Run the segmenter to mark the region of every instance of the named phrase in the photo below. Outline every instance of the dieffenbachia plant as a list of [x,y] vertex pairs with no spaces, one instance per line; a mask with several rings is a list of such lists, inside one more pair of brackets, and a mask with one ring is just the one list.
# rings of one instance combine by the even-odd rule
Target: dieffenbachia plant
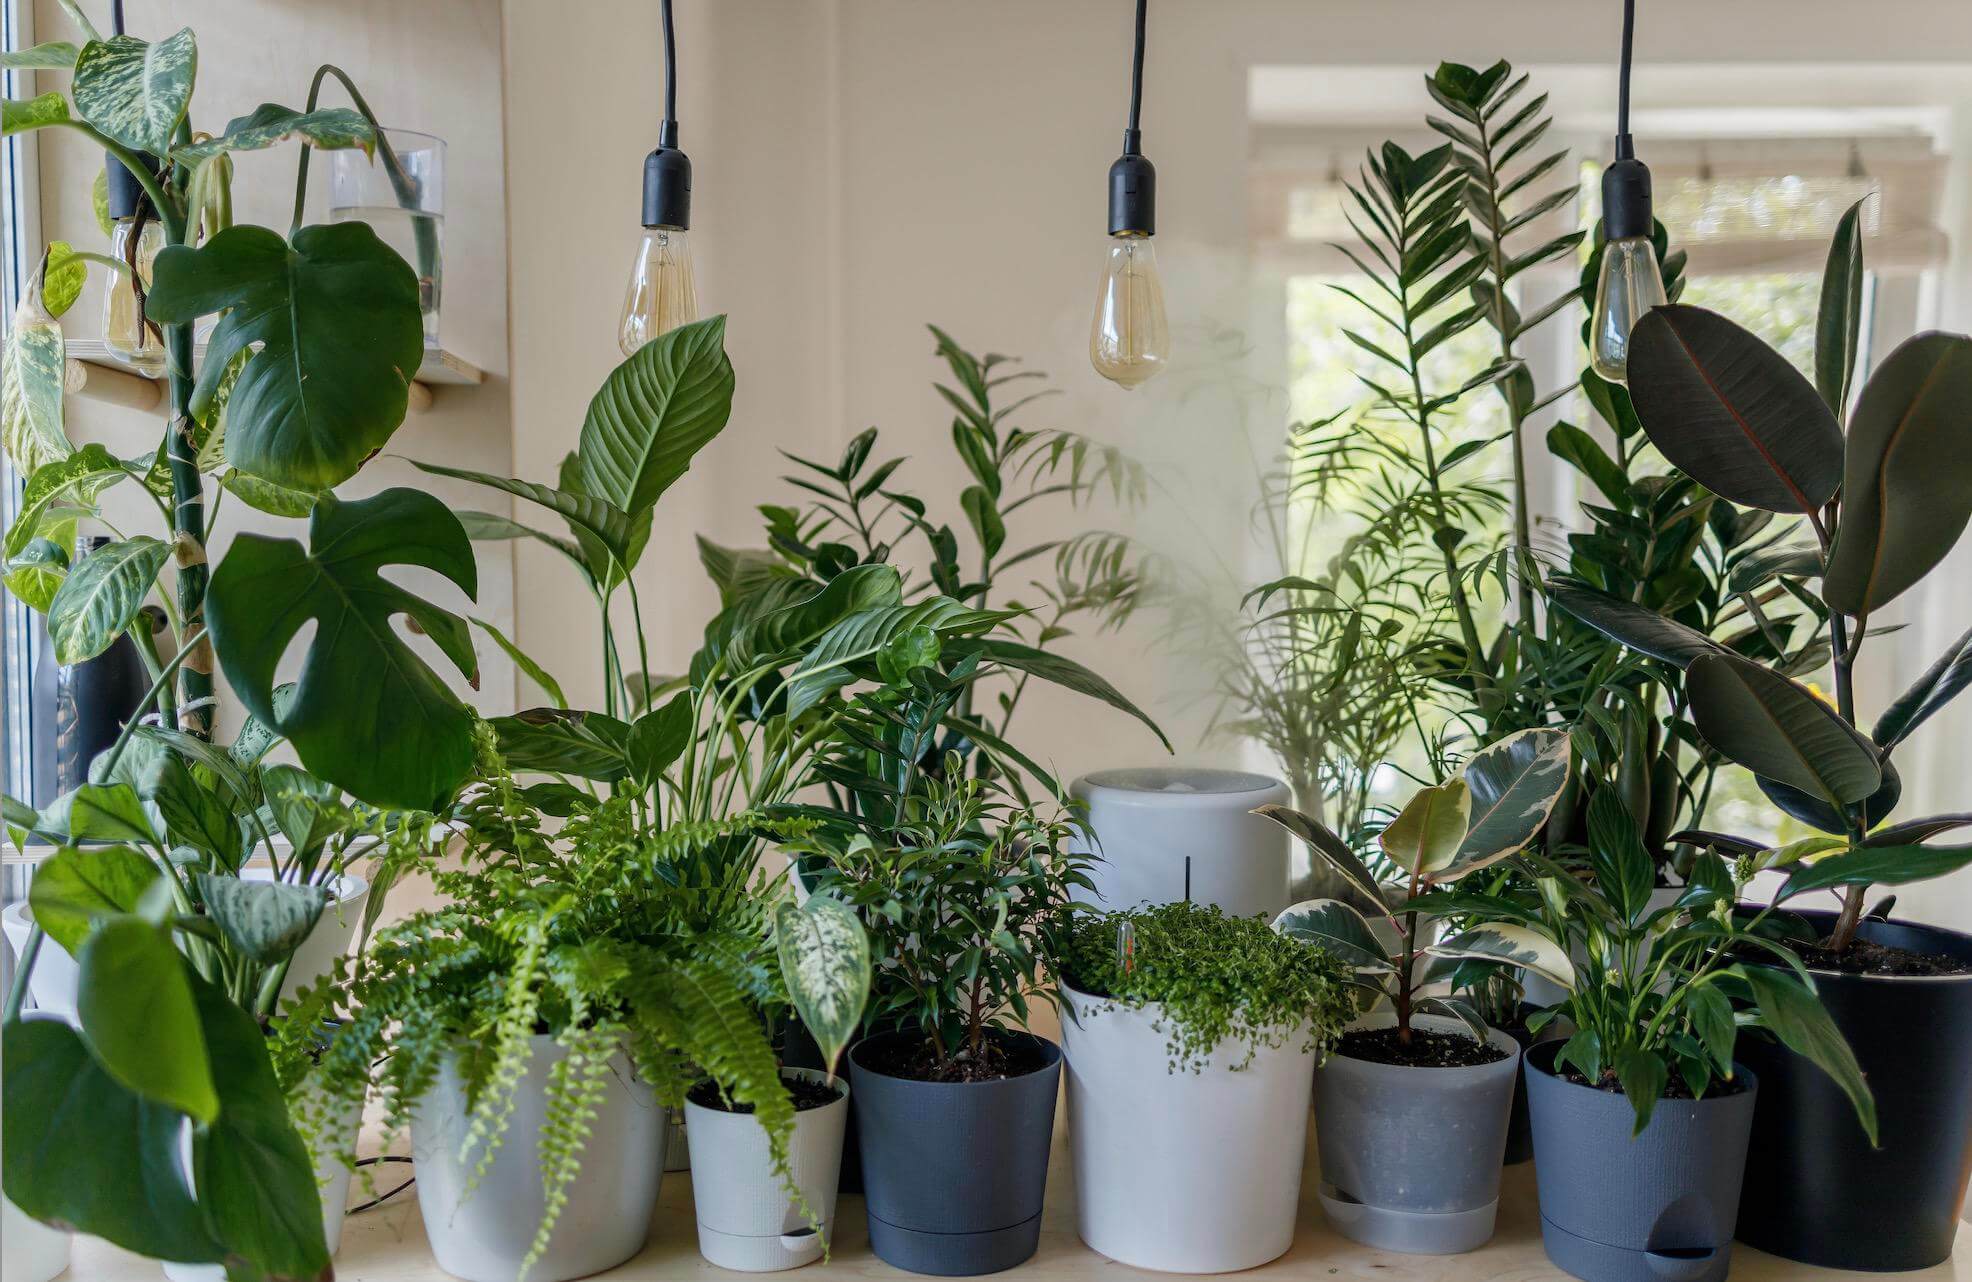
[[1448,961],[1475,960],[1524,968],[1567,988],[1574,982],[1567,950],[1521,923],[1494,918],[1477,921],[1444,941],[1421,945],[1421,919],[1469,916],[1472,899],[1453,890],[1457,882],[1524,849],[1541,831],[1566,785],[1570,770],[1570,737],[1558,730],[1526,730],[1483,749],[1469,760],[1462,776],[1419,791],[1380,835],[1383,856],[1405,873],[1401,886],[1381,886],[1355,851],[1324,825],[1292,809],[1269,805],[1255,811],[1281,825],[1305,844],[1383,917],[1387,939],[1379,939],[1367,917],[1352,903],[1334,899],[1306,901],[1286,909],[1273,923],[1279,931],[1336,954],[1354,970],[1356,986],[1371,1000],[1388,1000],[1394,1009],[1401,1042],[1409,1044],[1414,1013],[1437,1013],[1461,1020],[1476,1040],[1485,1041],[1487,1027],[1475,1008],[1460,996],[1421,992],[1436,977],[1417,966],[1420,954]]
[[[1830,252],[1818,314],[1814,383],[1765,343],[1723,316],[1690,306],[1661,306],[1637,324],[1628,390],[1645,433],[1669,461],[1722,499],[1803,520],[1815,543],[1791,549],[1788,590],[1813,608],[1807,635],[1785,635],[1762,619],[1757,598],[1746,600],[1751,618],[1770,630],[1781,661],[1763,664],[1646,605],[1584,592],[1571,593],[1563,608],[1646,656],[1681,669],[1691,720],[1706,744],[1753,773],[1762,791],[1782,811],[1832,838],[1811,844],[1825,853],[1808,862],[1797,845],[1765,859],[1791,869],[1778,901],[1821,889],[1841,892],[1841,909],[1826,945],[1847,950],[1862,919],[1868,885],[1906,883],[1945,874],[1972,862],[1972,846],[1940,846],[1930,839],[1972,822],[1972,814],[1952,813],[1887,824],[1903,792],[1893,754],[1972,680],[1972,632],[1961,638],[1864,730],[1853,675],[1873,619],[1946,559],[1972,516],[1972,337],[1934,332],[1919,334],[1890,352],[1856,393],[1856,354],[1864,289],[1858,204],[1843,218]],[[1792,676],[1794,658],[1824,648],[1833,657],[1834,706]],[[1737,854],[1761,852],[1766,844],[1697,831],[1677,838]]]

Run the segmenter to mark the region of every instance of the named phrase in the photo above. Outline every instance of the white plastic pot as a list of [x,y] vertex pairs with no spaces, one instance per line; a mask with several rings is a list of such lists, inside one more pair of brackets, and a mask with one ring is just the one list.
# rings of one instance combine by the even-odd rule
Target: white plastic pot
[[72,1236],[33,1219],[9,1200],[0,1197],[0,1276],[8,1282],[48,1282],[69,1268]]
[[1306,1127],[1316,1060],[1297,1030],[1280,1048],[1259,1051],[1245,1068],[1246,1046],[1222,1044],[1198,1072],[1170,1070],[1169,1038],[1156,1003],[1134,1010],[1064,987],[1072,1018],[1063,1020],[1068,1118],[1080,1238],[1095,1251],[1128,1266],[1177,1273],[1219,1273],[1253,1268],[1281,1256],[1292,1244],[1305,1152]]
[[1071,844],[1076,852],[1101,857],[1089,872],[1095,889],[1077,889],[1074,897],[1113,910],[1180,901],[1217,905],[1230,915],[1272,917],[1291,903],[1289,878],[1290,838],[1285,828],[1248,812],[1264,804],[1289,804],[1291,795],[1285,784],[1266,776],[1227,770],[1169,767],[1099,770],[1074,781],[1071,792],[1088,806],[1090,841],[1078,836]]
[[[332,886],[334,897],[295,953],[281,993],[283,1002],[328,973],[336,959],[348,951],[363,916],[370,888],[366,879],[352,874],[339,876]],[[29,984],[35,1008],[75,1023],[80,970],[74,958],[51,940],[44,937]],[[24,950],[33,922],[26,900],[11,903],[0,915],[0,927],[17,959]],[[240,875],[247,880],[271,880],[272,870],[264,868],[248,868]]]
[[[463,1082],[456,1061],[448,1058],[431,1090],[414,1107],[410,1127],[418,1202],[433,1255],[441,1270],[470,1282],[514,1282],[545,1214],[539,1144],[551,1068],[567,1056],[550,1035],[532,1037],[531,1052],[492,1162],[468,1194],[468,1184],[483,1155],[478,1147],[461,1160],[470,1125]],[[618,1053],[547,1249],[528,1273],[529,1282],[561,1282],[612,1268],[636,1255],[645,1242],[661,1183],[667,1114],[624,1055]]]
[[[834,1078],[837,1098],[826,1105],[798,1112],[787,1152],[790,1177],[800,1196],[798,1203],[773,1167],[767,1135],[754,1116],[708,1108],[687,1100],[684,1110],[689,1120],[685,1132],[692,1150],[691,1173],[700,1253],[712,1264],[734,1271],[763,1272],[796,1268],[820,1258],[833,1229],[836,1194],[849,1107],[847,1081]],[[824,1083],[831,1080],[817,1070],[787,1068],[782,1077]],[[819,1234],[809,1223],[810,1213],[822,1221]]]

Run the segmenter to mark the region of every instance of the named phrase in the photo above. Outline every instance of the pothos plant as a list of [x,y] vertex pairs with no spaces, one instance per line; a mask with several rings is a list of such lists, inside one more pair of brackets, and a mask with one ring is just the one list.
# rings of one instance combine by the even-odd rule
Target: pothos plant
[[[1721,644],[1674,613],[1617,598],[1576,598],[1568,608],[1631,649],[1680,671],[1691,721],[1706,745],[1749,770],[1774,806],[1829,837],[1791,855],[1820,854],[1791,871],[1783,895],[1828,888],[1841,894],[1840,912],[1824,944],[1837,957],[1851,948],[1871,884],[1902,884],[1951,872],[1972,861],[1972,848],[1928,844],[1972,818],[1958,813],[1887,823],[1903,793],[1894,752],[1972,680],[1972,634],[1960,639],[1864,732],[1853,677],[1865,641],[1884,608],[1924,579],[1955,547],[1972,512],[1965,425],[1972,410],[1972,337],[1921,333],[1893,350],[1856,391],[1856,359],[1864,276],[1854,209],[1838,231],[1826,270],[1816,329],[1816,380],[1812,383],[1770,346],[1723,316],[1686,305],[1661,306],[1638,323],[1628,386],[1643,431],[1673,465],[1724,500],[1805,523],[1815,543],[1786,551],[1790,573],[1818,585],[1813,628],[1805,639],[1776,633],[1767,660]],[[1807,655],[1833,660],[1834,706],[1796,679]],[[1684,839],[1749,856],[1765,844],[1697,831]]]
[[1466,997],[1425,991],[1450,972],[1418,966],[1423,956],[1454,964],[1467,960],[1523,968],[1566,985],[1573,978],[1566,950],[1510,921],[1478,921],[1442,941],[1426,943],[1421,929],[1432,918],[1469,917],[1472,901],[1457,890],[1462,879],[1510,857],[1536,839],[1570,780],[1570,738],[1562,731],[1528,729],[1476,752],[1460,777],[1420,790],[1380,834],[1382,856],[1404,874],[1399,886],[1383,887],[1348,844],[1321,823],[1288,808],[1269,805],[1256,810],[1301,840],[1364,901],[1380,907],[1387,931],[1381,940],[1355,905],[1339,900],[1312,900],[1287,908],[1273,924],[1281,933],[1335,954],[1353,973],[1352,983],[1369,1003],[1387,1000],[1394,1011],[1400,1044],[1412,1043],[1414,1013],[1434,1013],[1458,1019],[1477,1042],[1488,1039],[1486,1021]]

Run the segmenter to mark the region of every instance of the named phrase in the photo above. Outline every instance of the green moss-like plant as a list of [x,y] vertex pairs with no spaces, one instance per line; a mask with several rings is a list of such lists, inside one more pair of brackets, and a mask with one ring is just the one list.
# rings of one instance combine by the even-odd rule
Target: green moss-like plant
[[[1259,1051],[1284,1046],[1297,1038],[1323,1056],[1355,1013],[1345,966],[1333,956],[1276,933],[1263,918],[1230,917],[1217,907],[1175,902],[1161,906],[1085,916],[1072,929],[1063,968],[1068,983],[1076,989],[1130,1010],[1157,1004],[1156,1027],[1168,1037],[1172,1071],[1199,1071],[1222,1042],[1242,1043],[1246,1052],[1236,1068],[1247,1067]],[[1127,963],[1118,944],[1127,925],[1131,941]]]

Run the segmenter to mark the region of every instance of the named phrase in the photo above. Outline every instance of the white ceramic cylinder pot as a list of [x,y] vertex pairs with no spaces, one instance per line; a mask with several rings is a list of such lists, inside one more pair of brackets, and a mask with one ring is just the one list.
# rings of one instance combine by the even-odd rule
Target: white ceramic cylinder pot
[[[849,1109],[847,1082],[812,1069],[783,1069],[784,1078],[832,1085],[838,1094],[832,1102],[798,1112],[787,1147],[789,1181],[775,1172],[766,1133],[752,1114],[723,1111],[686,1100],[687,1135],[691,1150],[691,1175],[700,1253],[713,1264],[734,1271],[763,1272],[796,1268],[820,1258],[833,1229],[836,1194]],[[788,1181],[799,1192],[798,1200],[788,1193]],[[821,1222],[819,1233],[810,1222],[810,1215]]]
[[1316,1060],[1297,1031],[1279,1048],[1259,1051],[1243,1069],[1244,1045],[1222,1044],[1197,1072],[1170,1069],[1169,1036],[1156,1003],[1134,1010],[1064,987],[1072,1018],[1064,1019],[1068,1121],[1080,1237],[1090,1248],[1125,1265],[1174,1273],[1221,1273],[1256,1267],[1283,1255],[1292,1243],[1305,1153],[1306,1122]]
[[1232,916],[1275,915],[1291,903],[1289,876],[1290,836],[1284,828],[1249,812],[1260,805],[1291,803],[1287,785],[1265,776],[1228,770],[1169,767],[1100,770],[1074,781],[1073,795],[1087,804],[1091,841],[1076,838],[1075,851],[1100,857],[1090,873],[1095,890],[1078,889],[1076,898],[1112,910],[1182,901],[1216,905]]
[[[467,1192],[481,1152],[461,1157],[471,1122],[457,1060],[447,1059],[432,1089],[414,1107],[410,1127],[419,1205],[432,1253],[441,1270],[470,1282],[514,1282],[546,1212],[540,1164],[540,1132],[546,1109],[550,1072],[567,1054],[550,1035],[531,1038],[531,1052],[495,1155],[477,1185]],[[633,1257],[643,1246],[661,1183],[667,1113],[621,1053],[612,1060],[612,1070],[547,1249],[528,1274],[529,1282],[560,1282],[609,1269]]]
[[0,1275],[7,1282],[48,1282],[68,1269],[71,1255],[71,1236],[30,1217],[9,1200],[0,1197]]

